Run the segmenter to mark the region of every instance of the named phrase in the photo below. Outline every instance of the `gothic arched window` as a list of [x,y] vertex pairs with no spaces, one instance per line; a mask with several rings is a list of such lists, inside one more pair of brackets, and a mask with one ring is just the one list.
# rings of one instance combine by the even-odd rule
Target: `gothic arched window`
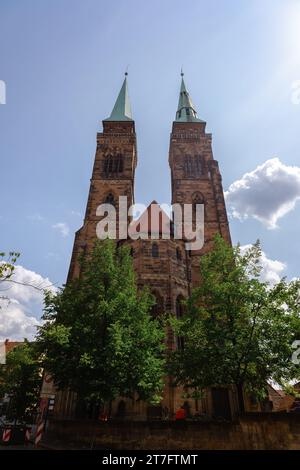
[[203,173],[203,161],[201,156],[199,155],[190,156],[192,155],[186,155],[184,161],[184,169],[185,177],[190,178],[198,177],[202,175]]
[[152,257],[154,258],[158,258],[159,256],[159,248],[157,243],[153,243],[152,246]]
[[195,155],[194,162],[195,160],[195,175],[198,176],[202,175],[203,173],[203,168],[202,159],[200,155]]
[[105,176],[117,175],[122,173],[124,169],[124,158],[122,154],[118,152],[118,154],[114,156],[110,154],[105,157],[104,164],[104,172]]

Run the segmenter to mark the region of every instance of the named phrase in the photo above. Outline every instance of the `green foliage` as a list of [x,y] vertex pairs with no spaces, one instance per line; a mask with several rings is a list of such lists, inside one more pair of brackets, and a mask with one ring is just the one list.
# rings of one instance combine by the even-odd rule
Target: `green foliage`
[[299,399],[300,397],[300,395],[299,390],[295,389],[295,388],[291,383],[287,383],[285,384],[281,384],[283,385],[283,389],[287,396],[288,395],[292,396],[296,399]]
[[6,359],[6,364],[0,364],[0,397],[3,398],[5,394],[9,394],[10,400],[8,414],[11,419],[25,420],[29,417],[31,412],[35,410],[39,400],[39,395],[41,384],[41,367],[34,350],[34,346],[25,340],[25,343],[18,345],[7,354]]
[[47,293],[45,298],[44,323],[40,328],[37,339],[38,349],[45,355],[44,364],[46,369],[52,376],[56,385],[60,389],[68,388],[76,392],[81,399],[104,404],[119,396],[132,397],[137,394],[140,399],[156,402],[160,400],[163,383],[162,379],[164,362],[163,353],[163,341],[164,333],[158,321],[153,319],[149,313],[153,300],[146,290],[138,295],[131,256],[127,247],[119,247],[111,240],[97,241],[92,252],[81,260],[81,273],[79,277],[70,282],[57,294]]
[[15,268],[15,264],[20,254],[16,252],[10,252],[7,257],[4,252],[0,252],[0,282],[6,281],[6,280],[10,279],[13,274]]
[[[0,252],[0,286],[2,282],[11,280],[12,275],[13,276],[15,268],[15,264],[20,254],[16,252],[9,252],[8,256],[5,252]],[[0,290],[0,301],[3,300],[8,300],[6,296],[1,295],[1,287]],[[1,309],[1,304],[0,307]]]
[[261,267],[260,260],[261,251],[259,241],[242,255],[239,245],[235,248],[230,247],[220,236],[215,236],[213,251],[201,257],[201,281],[187,302],[185,315],[180,320],[172,317],[169,321],[176,335],[184,337],[184,351],[177,350],[169,354],[169,371],[175,378],[175,382],[199,391],[208,386],[235,384],[252,392],[259,398],[264,397],[267,380],[273,380],[280,383],[299,377],[299,367],[291,361],[293,350],[292,345],[293,341],[300,338],[299,297],[300,281],[294,281],[289,283],[284,279],[274,286],[260,280]]

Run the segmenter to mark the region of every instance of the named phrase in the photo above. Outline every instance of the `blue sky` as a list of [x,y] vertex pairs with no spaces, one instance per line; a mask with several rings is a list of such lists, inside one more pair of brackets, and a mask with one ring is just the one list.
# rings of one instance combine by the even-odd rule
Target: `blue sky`
[[[80,227],[85,208],[95,150],[96,132],[101,130],[101,121],[109,115],[121,85],[125,68],[129,64],[129,90],[138,138],[138,166],[136,174],[136,201],[147,203],[154,199],[160,202],[170,202],[170,174],[168,164],[169,136],[177,105],[180,82],[180,67],[184,68],[186,82],[200,118],[207,121],[207,130],[213,134],[214,158],[218,160],[223,177],[224,190],[271,159],[278,158],[281,165],[273,161],[249,179],[256,184],[274,169],[278,177],[266,187],[254,188],[255,198],[261,196],[261,201],[247,203],[248,218],[243,221],[233,217],[230,222],[233,241],[248,244],[260,238],[267,257],[287,264],[282,273],[291,277],[299,275],[299,216],[300,212],[299,167],[300,100],[292,98],[293,88],[300,79],[300,5],[298,0],[190,0],[186,2],[175,0],[143,2],[135,0],[117,0],[109,2],[98,0],[0,0],[0,80],[6,81],[6,105],[0,105],[1,197],[0,217],[1,232],[1,250],[17,250],[21,252],[20,264],[59,285],[65,281],[73,242],[74,231]],[[280,197],[286,198],[289,177],[293,177],[290,207],[271,229],[266,211],[280,209]],[[264,209],[265,221],[256,217],[260,205],[271,198],[271,204]],[[236,201],[240,194],[238,187],[230,200]],[[286,186],[280,186],[281,176]]]

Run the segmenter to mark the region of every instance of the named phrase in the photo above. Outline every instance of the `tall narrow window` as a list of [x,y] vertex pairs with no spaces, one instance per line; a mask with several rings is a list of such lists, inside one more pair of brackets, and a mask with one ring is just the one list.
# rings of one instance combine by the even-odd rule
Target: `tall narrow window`
[[159,256],[159,250],[158,245],[157,243],[153,243],[152,246],[152,257],[154,258],[158,258]]
[[112,155],[108,155],[105,157],[104,164],[104,171],[105,175],[108,175],[112,170]]
[[122,173],[124,168],[124,159],[123,155],[119,154],[118,156],[119,160],[119,173]]
[[103,169],[105,176],[116,176],[122,173],[124,169],[124,159],[123,155],[119,153],[119,154],[113,156],[108,154],[105,158],[104,162]]
[[114,172],[117,173],[122,173],[123,171],[123,156],[120,154],[119,154],[115,157],[114,158]]
[[198,177],[202,175],[203,173],[203,161],[201,156],[199,155],[190,156],[192,155],[186,155],[185,158],[184,163],[184,167],[185,177],[190,178]]
[[195,164],[195,172],[196,176],[201,176],[203,174],[202,161],[201,157],[198,155],[197,154],[194,158]]
[[188,154],[185,158],[184,166],[185,174],[186,177],[190,177],[193,176],[193,160],[191,156],[189,155]]

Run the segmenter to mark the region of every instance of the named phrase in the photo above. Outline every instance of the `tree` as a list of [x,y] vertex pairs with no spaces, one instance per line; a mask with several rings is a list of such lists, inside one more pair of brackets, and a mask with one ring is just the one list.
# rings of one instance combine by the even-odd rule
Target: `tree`
[[11,278],[12,275],[15,268],[15,264],[20,254],[16,252],[10,252],[7,257],[5,253],[4,252],[0,252],[0,282],[3,282]]
[[289,283],[284,279],[274,286],[260,280],[260,276],[262,267],[260,261],[261,250],[259,241],[243,254],[239,246],[232,248],[219,235],[214,238],[214,249],[201,258],[200,283],[186,303],[184,316],[179,319],[172,317],[169,321],[177,336],[184,337],[184,348],[170,353],[169,360],[170,373],[174,376],[175,383],[184,385],[195,393],[202,392],[206,387],[236,385],[239,395],[241,411],[243,411],[243,390],[249,391],[259,399],[265,396],[267,382],[271,380],[284,383],[299,376],[299,367],[292,362],[293,344],[294,340],[300,339],[299,295],[300,281],[294,281]]
[[[0,286],[3,282],[11,280],[11,278],[14,272],[15,268],[15,264],[20,254],[16,252],[10,252],[7,257],[4,252],[0,252]],[[7,297],[0,295],[0,300],[6,299],[7,301]],[[3,290],[1,287],[0,292]]]
[[81,273],[79,277],[70,282],[57,294],[47,293],[45,299],[44,324],[38,329],[37,346],[45,356],[44,363],[45,368],[52,376],[56,385],[60,390],[69,389],[77,393],[79,401],[96,403],[106,405],[118,396],[133,398],[136,393],[139,398],[147,401],[156,402],[160,400],[163,383],[162,379],[164,362],[163,353],[163,329],[157,320],[153,319],[149,313],[153,300],[148,291],[137,292],[131,256],[127,247],[118,247],[113,240],[97,241],[90,254],[81,259]]
[[6,393],[10,398],[7,416],[16,420],[25,421],[36,408],[38,403],[42,376],[40,363],[36,356],[33,345],[27,341],[17,346],[7,354],[5,364],[0,365],[0,396],[2,399]]

